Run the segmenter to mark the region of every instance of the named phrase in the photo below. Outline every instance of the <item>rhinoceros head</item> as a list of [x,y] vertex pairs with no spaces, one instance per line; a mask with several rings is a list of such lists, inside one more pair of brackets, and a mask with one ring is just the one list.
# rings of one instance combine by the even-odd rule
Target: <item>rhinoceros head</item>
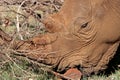
[[119,3],[120,1],[118,0],[113,0],[115,1],[109,0],[65,0],[65,1],[62,7],[59,12],[56,13],[47,17],[44,21],[46,28],[50,33],[48,34],[52,34],[56,39],[52,44],[51,42],[52,48],[52,50],[50,51],[55,52],[50,54],[49,54],[46,59],[45,63],[52,64],[54,64],[56,68],[57,66],[58,71],[62,71],[66,69],[66,68],[79,67],[84,68],[82,69],[89,73],[94,72],[105,69],[109,61],[114,54],[119,44],[120,34],[120,21],[119,23],[120,17],[120,13],[119,9],[120,9]]

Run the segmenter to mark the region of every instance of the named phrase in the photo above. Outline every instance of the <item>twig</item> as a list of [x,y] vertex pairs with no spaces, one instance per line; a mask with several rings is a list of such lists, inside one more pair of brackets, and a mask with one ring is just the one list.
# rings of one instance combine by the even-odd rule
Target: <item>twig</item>
[[49,72],[62,79],[69,80],[74,80],[76,79],[71,79],[71,78],[64,75],[56,72],[49,69],[44,69],[48,72]]
[[[30,59],[29,60],[30,62],[40,67],[43,67],[41,69],[45,71],[49,72],[58,77],[62,79],[69,80],[74,80],[76,79],[72,79],[62,74],[56,72],[51,69],[52,67],[53,66],[48,66],[44,64],[40,63],[36,61],[34,61]],[[27,59],[28,59],[28,58],[27,57]]]
[[[10,53],[11,52],[9,48],[5,49],[6,51],[4,51],[5,52],[5,55],[8,58],[8,60],[10,60],[11,62],[13,62],[14,65],[19,69],[25,73],[27,73],[27,74],[32,74],[24,70],[25,70],[18,66],[17,63],[14,61],[7,52],[9,52]],[[6,52],[6,51],[8,51]]]
[[25,11],[30,14],[28,17],[32,15],[32,16],[40,22],[41,22],[40,18],[41,20],[41,13],[40,15],[39,13],[40,16],[37,15],[39,14],[37,13],[32,10],[33,9],[28,8],[24,8]]
[[[56,72],[51,69],[53,67],[50,66],[46,67],[47,65],[42,64],[35,60],[28,58],[26,58],[30,60],[29,61],[33,63],[34,64],[35,64],[40,67],[44,67],[40,69],[44,69],[42,70],[49,72],[58,77],[62,79],[69,80],[73,80],[75,79],[71,79],[71,78],[64,75]],[[21,56],[23,55],[18,55]],[[27,56],[22,56],[25,57]]]
[[16,11],[9,8],[11,10],[1,11],[0,12],[12,12],[19,15],[23,16],[23,17],[27,18],[28,17],[23,14],[19,13],[16,12]]
[[[16,17],[17,21],[16,25],[17,31],[21,40],[23,40],[23,37],[20,33],[20,26],[19,19],[19,15],[17,14]],[[19,7],[18,5],[18,8],[17,13],[21,13],[20,12],[20,9],[21,7],[27,0],[24,0],[20,5]]]

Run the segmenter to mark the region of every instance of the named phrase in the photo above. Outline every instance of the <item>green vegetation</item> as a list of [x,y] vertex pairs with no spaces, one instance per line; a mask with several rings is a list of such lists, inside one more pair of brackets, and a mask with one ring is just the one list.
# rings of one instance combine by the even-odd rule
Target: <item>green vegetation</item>
[[26,58],[18,57],[20,58],[16,58],[16,60],[14,57],[14,61],[9,60],[5,61],[1,61],[2,65],[0,67],[0,80],[55,80],[55,76],[45,71],[44,68],[42,68],[33,63],[32,63]]
[[[14,5],[7,5],[2,3],[0,7],[0,28],[1,28],[7,33],[12,36],[13,36],[17,39],[19,39],[19,37],[17,33],[16,24],[19,23],[20,27],[20,32],[19,32],[23,37],[25,40],[40,33],[44,33],[45,31],[45,30],[40,28],[43,27],[43,26],[39,20],[38,22],[38,16],[36,16],[36,14],[40,14],[42,17],[46,14],[51,13],[54,11],[57,11],[59,9],[61,4],[59,3],[60,5],[58,5],[58,2],[55,5],[54,3],[55,8],[50,6],[52,5],[49,0],[45,0],[45,1],[48,1],[47,4],[43,6],[39,5],[34,5],[31,3],[26,3],[24,6],[26,7],[22,7],[21,10],[23,9],[24,11],[17,12],[18,4]],[[0,52],[2,52],[3,54],[0,53],[0,80],[57,80],[57,78],[52,74],[46,71],[45,68],[48,66],[43,66],[42,64],[38,65],[32,61],[26,58],[21,56],[17,56],[10,54],[9,47],[5,47],[0,45]],[[88,78],[88,80],[120,80],[120,72],[119,70],[114,73],[107,77],[108,76],[102,75],[103,76],[93,75],[93,76]],[[31,10],[31,11],[34,10],[33,14],[28,13],[27,10],[25,12],[25,9]],[[19,16],[19,22],[16,21],[17,14],[21,14]],[[6,18],[9,22],[7,25],[6,20]],[[60,1],[61,0],[57,0],[55,1]],[[44,0],[40,0],[40,1],[44,1]],[[48,4],[49,1],[50,4]],[[18,1],[20,0],[15,0]],[[42,9],[37,9],[40,8]],[[7,0],[9,1],[11,0]],[[36,6],[36,10],[35,8]],[[33,6],[30,6],[31,5]]]

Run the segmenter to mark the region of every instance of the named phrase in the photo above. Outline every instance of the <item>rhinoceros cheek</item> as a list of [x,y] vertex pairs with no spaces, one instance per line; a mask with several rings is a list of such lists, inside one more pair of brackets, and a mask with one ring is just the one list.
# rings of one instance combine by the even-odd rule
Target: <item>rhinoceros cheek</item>
[[57,70],[59,72],[63,71],[69,68],[73,68],[81,64],[82,62],[81,58],[79,57],[81,56],[77,56],[69,57],[70,56],[66,57],[59,62]]
[[43,62],[42,60],[41,62],[48,65],[52,65],[54,68],[54,65],[56,65],[58,60],[60,60],[58,58],[55,54],[51,53],[47,55],[43,58]]

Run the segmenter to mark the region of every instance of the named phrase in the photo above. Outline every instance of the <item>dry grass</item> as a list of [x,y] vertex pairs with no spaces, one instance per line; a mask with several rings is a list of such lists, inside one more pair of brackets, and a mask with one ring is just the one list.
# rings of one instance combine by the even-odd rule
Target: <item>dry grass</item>
[[[41,23],[41,19],[43,19],[46,14],[49,14],[58,11],[60,8],[63,0],[25,0],[0,0],[0,28],[1,28],[7,33],[12,36],[14,36],[15,39],[21,39],[20,34],[24,40],[26,40],[35,35],[40,34],[45,32],[43,24]],[[0,58],[0,80],[56,80],[56,78],[53,74],[49,73],[48,73],[46,69],[50,68],[50,66],[47,66],[33,61],[21,56],[16,56],[10,53],[13,53],[13,50],[10,49],[10,45],[7,45],[7,47],[2,45],[0,45],[0,53],[1,51]],[[117,73],[110,75],[109,77],[103,76],[105,75],[99,76],[95,75],[91,77],[88,78],[88,80],[120,80],[120,72],[118,71],[115,72]],[[20,4],[24,1],[24,2],[20,7]],[[18,29],[17,27],[19,27],[19,31]],[[19,11],[18,9],[19,7]]]
[[[58,2],[52,2],[52,0],[33,0],[35,1],[27,0],[20,0],[17,2],[15,2],[19,0],[10,1],[6,0],[2,0],[4,1],[0,1],[0,28],[1,28],[7,33],[11,36],[14,36],[14,39],[21,39],[23,38],[25,40],[29,39],[29,38],[38,34],[44,33],[45,32],[43,24],[41,23],[41,19],[43,19],[46,13],[47,14],[48,14],[58,10],[60,7],[60,5],[61,3],[58,4]],[[1,51],[0,58],[0,80],[51,80],[55,79],[54,74],[53,76],[50,72],[48,76],[48,73],[46,69],[49,69],[49,66],[44,65],[28,59],[28,58],[23,57],[19,56],[16,56],[10,53],[16,52],[10,49],[11,46],[9,45],[6,46],[0,45],[0,53]]]

